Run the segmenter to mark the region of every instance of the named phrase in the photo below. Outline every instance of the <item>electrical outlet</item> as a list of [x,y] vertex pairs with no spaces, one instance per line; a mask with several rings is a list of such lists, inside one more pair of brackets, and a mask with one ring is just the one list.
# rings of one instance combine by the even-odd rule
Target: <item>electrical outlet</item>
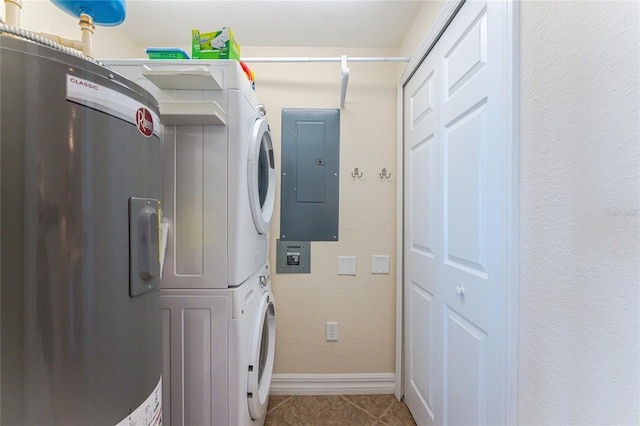
[[327,322],[326,325],[326,340],[329,341],[337,341],[338,339],[338,323],[336,322]]

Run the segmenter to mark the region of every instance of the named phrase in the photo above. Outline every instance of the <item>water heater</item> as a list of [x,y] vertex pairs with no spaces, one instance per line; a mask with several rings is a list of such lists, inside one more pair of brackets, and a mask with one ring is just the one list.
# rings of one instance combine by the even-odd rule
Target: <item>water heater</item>
[[0,34],[0,187],[1,191],[0,208],[0,424],[5,425],[157,425],[162,423],[161,332],[159,301],[159,237],[162,147],[157,103],[147,91],[93,61],[63,49]]

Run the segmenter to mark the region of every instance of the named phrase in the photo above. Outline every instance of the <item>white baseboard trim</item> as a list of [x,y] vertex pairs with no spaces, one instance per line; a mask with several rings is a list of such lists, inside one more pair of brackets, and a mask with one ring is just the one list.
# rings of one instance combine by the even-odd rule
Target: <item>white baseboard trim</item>
[[270,393],[273,395],[346,395],[369,394],[394,394],[395,390],[395,373],[374,373],[372,374],[273,374],[271,382]]

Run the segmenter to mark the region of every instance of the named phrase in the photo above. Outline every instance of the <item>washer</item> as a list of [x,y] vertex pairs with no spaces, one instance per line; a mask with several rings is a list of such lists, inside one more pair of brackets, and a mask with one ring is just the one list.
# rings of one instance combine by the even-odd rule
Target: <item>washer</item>
[[232,307],[232,314],[229,324],[229,425],[262,425],[265,421],[275,354],[275,307],[270,278],[268,263],[265,263],[255,274],[242,285],[229,291]]

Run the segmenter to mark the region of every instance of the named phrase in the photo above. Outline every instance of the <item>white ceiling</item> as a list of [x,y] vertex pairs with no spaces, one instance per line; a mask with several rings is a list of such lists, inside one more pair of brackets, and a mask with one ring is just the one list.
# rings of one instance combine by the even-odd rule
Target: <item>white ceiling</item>
[[396,48],[400,46],[408,29],[423,4],[422,0],[342,0],[242,0],[228,1],[206,0],[126,0],[126,18],[120,27],[129,36],[143,47],[172,47],[189,46],[192,28],[208,33],[226,26],[232,29],[236,39],[241,46],[353,47],[371,47]]

